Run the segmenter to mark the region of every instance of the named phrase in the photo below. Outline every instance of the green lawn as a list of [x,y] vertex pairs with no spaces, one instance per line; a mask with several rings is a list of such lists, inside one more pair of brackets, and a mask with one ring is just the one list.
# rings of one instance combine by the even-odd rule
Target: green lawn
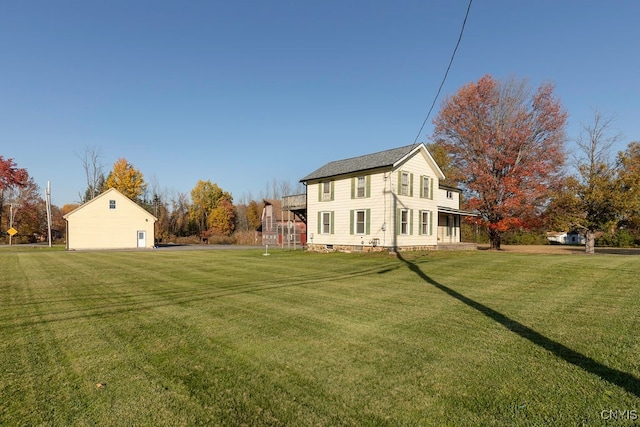
[[538,255],[482,251],[392,255],[333,254],[269,251],[196,251],[65,252],[60,250],[1,248],[0,257],[0,425],[146,425],[232,425],[350,426],[605,425],[628,425],[640,415],[640,257],[619,255]]

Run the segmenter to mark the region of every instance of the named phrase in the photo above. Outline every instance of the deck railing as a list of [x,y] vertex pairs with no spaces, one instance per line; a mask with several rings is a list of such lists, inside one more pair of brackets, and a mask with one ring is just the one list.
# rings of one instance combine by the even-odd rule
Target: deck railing
[[283,210],[295,210],[306,209],[306,194],[299,194],[297,195],[283,196],[282,202]]

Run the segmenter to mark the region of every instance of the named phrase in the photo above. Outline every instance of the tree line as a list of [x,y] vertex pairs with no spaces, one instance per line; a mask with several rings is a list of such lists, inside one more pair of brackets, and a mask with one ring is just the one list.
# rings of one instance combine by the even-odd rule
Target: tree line
[[463,189],[465,208],[477,212],[479,216],[469,219],[487,231],[492,248],[499,249],[505,233],[524,230],[577,231],[586,236],[586,252],[592,253],[598,236],[601,243],[631,246],[640,246],[640,142],[631,142],[614,158],[611,148],[622,139],[613,126],[614,119],[595,110],[592,121],[583,124],[580,134],[572,140],[576,148],[568,154],[566,128],[568,115],[555,95],[553,84],[545,83],[533,92],[526,80],[510,79],[500,81],[487,74],[477,81],[465,85],[455,94],[445,99],[438,115],[434,120],[434,130],[430,146],[450,183]]
[[[147,183],[142,172],[124,158],[118,159],[108,173],[104,173],[104,166],[101,162],[99,148],[86,148],[83,154],[79,155],[86,178],[86,188],[79,193],[80,203],[67,204],[60,207],[52,206],[52,226],[54,239],[63,239],[66,226],[63,216],[110,188],[115,188],[156,217],[156,239],[160,242],[211,242],[257,244],[257,231],[261,223],[263,199],[279,198],[294,191],[294,187],[288,183],[274,181],[266,184],[259,201],[245,195],[239,203],[235,203],[232,195],[210,180],[199,180],[190,193],[162,190],[154,179]],[[0,156],[0,228],[5,231],[12,227],[20,231],[12,240],[17,243],[30,243],[45,239],[47,232],[46,204],[41,190],[24,168],[19,168],[13,159]],[[2,239],[6,242],[7,238],[3,231]]]
[[[595,110],[591,121],[583,124],[580,134],[571,140],[566,134],[568,114],[555,94],[553,85],[546,82],[533,91],[525,79],[497,80],[486,74],[476,82],[468,83],[443,101],[438,115],[434,120],[434,130],[428,147],[447,178],[446,184],[459,187],[463,193],[462,208],[478,213],[467,221],[486,231],[492,248],[499,249],[506,232],[578,231],[586,236],[586,252],[593,252],[596,241],[607,245],[640,246],[640,142],[633,141],[614,156],[612,149],[622,138],[614,129],[614,119]],[[87,148],[80,157],[88,185],[79,195],[81,202],[86,202],[108,188],[116,188],[157,217],[156,237],[162,241],[190,238],[202,241],[214,239],[239,243],[257,243],[255,231],[259,226],[263,199],[303,192],[286,183],[267,183],[267,191],[259,201],[247,197],[235,204],[232,195],[210,181],[198,181],[190,193],[161,191],[154,179],[149,184],[141,172],[125,159],[117,159],[109,173],[105,175],[98,148]],[[46,224],[46,213],[39,189],[24,169],[18,167],[13,160],[0,156],[0,227],[5,231],[9,224],[19,224],[22,239],[32,240],[43,234]],[[65,230],[62,216],[79,205],[52,207],[54,229]],[[573,142],[574,150],[567,152],[568,142]]]

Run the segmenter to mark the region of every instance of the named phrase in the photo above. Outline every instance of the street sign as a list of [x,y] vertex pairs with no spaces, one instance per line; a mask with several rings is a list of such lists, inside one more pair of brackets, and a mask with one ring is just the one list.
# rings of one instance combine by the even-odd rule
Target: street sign
[[19,232],[14,228],[12,227],[6,232],[11,236],[13,236]]

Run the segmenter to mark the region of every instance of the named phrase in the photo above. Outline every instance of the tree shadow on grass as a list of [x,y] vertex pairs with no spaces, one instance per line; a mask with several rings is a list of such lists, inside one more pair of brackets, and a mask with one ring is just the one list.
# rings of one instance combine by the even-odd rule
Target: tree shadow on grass
[[564,345],[549,338],[513,319],[442,284],[432,279],[420,269],[417,265],[406,259],[398,252],[396,257],[407,265],[409,269],[418,275],[422,280],[495,321],[514,333],[571,364],[599,377],[612,384],[622,388],[636,397],[640,397],[640,379],[631,374],[607,366],[591,358],[569,348]]

